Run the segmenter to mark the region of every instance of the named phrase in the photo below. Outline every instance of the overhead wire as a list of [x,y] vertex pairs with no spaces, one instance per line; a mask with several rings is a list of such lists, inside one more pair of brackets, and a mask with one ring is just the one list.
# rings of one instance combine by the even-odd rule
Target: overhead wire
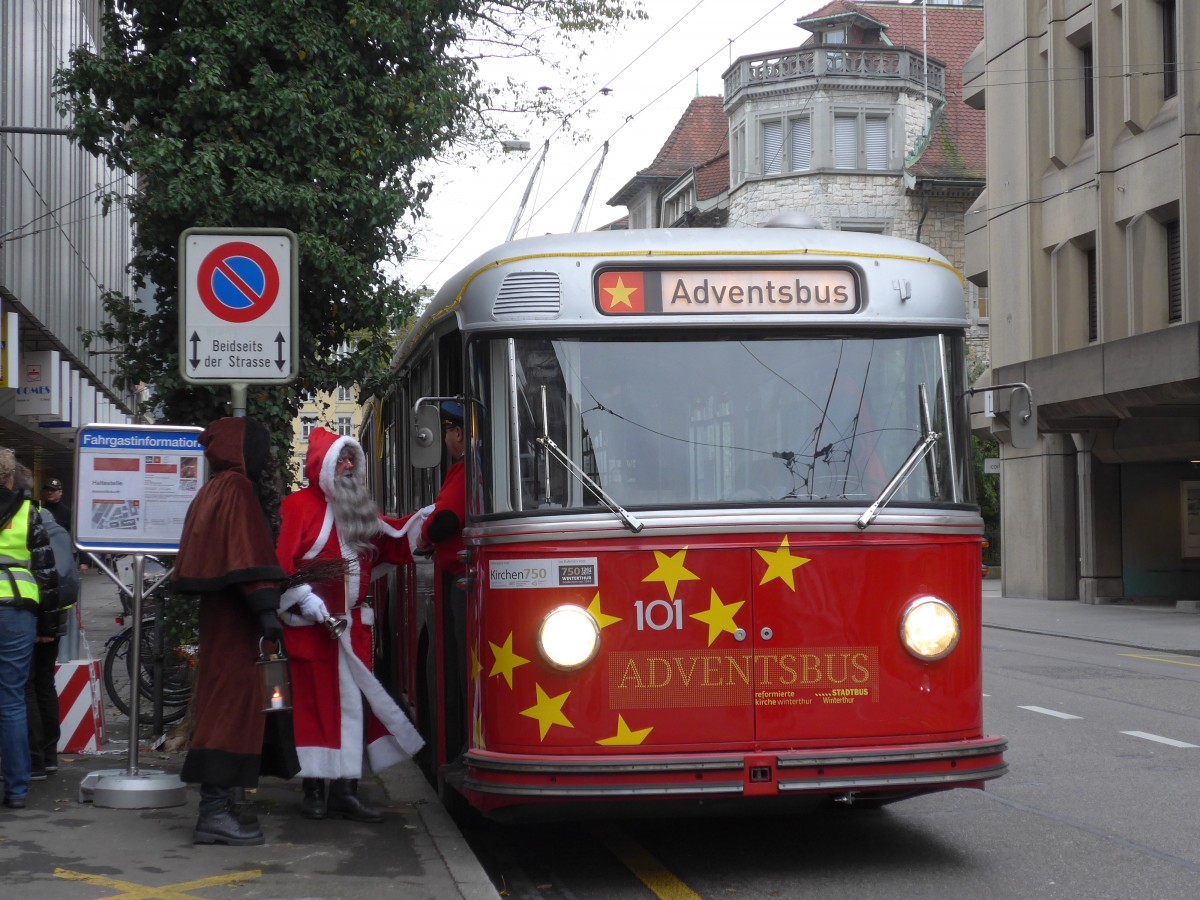
[[[572,111],[564,116],[558,125],[545,140],[550,140],[563,130],[571,119],[604,93],[604,88],[631,68],[708,0],[697,0],[694,4],[647,46],[613,75],[601,82],[602,87],[595,90]],[[680,78],[634,113],[625,117],[619,125],[606,140],[610,141],[627,126],[674,89],[693,73],[743,36],[789,1],[781,0],[747,26],[733,38],[729,39],[696,65],[688,68]],[[467,229],[455,244],[427,274],[421,283],[426,284],[470,234],[477,229],[487,214],[511,187],[511,183]],[[540,205],[529,216],[530,221],[556,198],[584,169],[601,151],[599,146],[570,173],[559,187]]]

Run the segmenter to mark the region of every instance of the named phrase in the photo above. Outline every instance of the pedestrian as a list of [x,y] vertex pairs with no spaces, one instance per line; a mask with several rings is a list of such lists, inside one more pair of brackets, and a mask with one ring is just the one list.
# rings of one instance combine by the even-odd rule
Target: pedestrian
[[[80,578],[75,564],[73,547],[69,534],[52,515],[42,514],[41,519],[50,541],[58,580],[58,608],[54,612],[53,634],[39,632],[35,641],[29,675],[25,687],[25,699],[31,763],[31,781],[41,781],[58,770],[57,755],[60,733],[60,713],[55,676],[61,638],[66,634],[68,617],[79,596]],[[17,462],[14,489],[31,498],[34,481],[32,471]],[[43,600],[46,614],[52,612]]]
[[439,587],[439,597],[443,618],[443,632],[447,637],[443,652],[444,694],[446,706],[446,746],[448,757],[452,759],[465,750],[467,730],[466,717],[466,592],[457,584],[466,567],[458,555],[464,546],[462,532],[466,514],[465,469],[463,459],[465,452],[464,407],[456,401],[443,401],[440,405],[443,444],[452,463],[445,475],[441,489],[421,528],[417,552],[433,553],[435,581]]
[[256,667],[262,641],[278,646],[283,632],[278,619],[279,586],[284,574],[276,562],[272,534],[254,484],[263,474],[270,456],[270,436],[266,427],[250,418],[223,418],[210,424],[199,436],[212,475],[188,507],[172,579],[174,592],[199,595],[198,673],[193,688],[195,726],[180,777],[184,782],[200,784],[199,814],[192,841],[197,844],[258,845],[265,840],[256,818],[240,815],[235,805],[235,789],[256,787],[260,774],[291,778],[299,768],[292,748],[264,754],[264,739],[287,713],[265,713]]
[[25,690],[36,636],[52,632],[56,623],[57,587],[53,553],[40,513],[29,498],[13,490],[17,462],[11,449],[0,447],[0,771],[4,784],[4,805],[9,808],[24,809],[29,788],[31,767],[25,700]]
[[[381,823],[383,815],[357,796],[365,757],[372,772],[409,758],[424,742],[373,674],[373,611],[366,601],[376,563],[407,563],[412,559],[404,527],[407,521],[381,517],[365,486],[365,457],[359,443],[350,436],[336,436],[318,426],[311,431],[305,465],[308,486],[284,498],[277,550],[279,563],[289,575],[312,563],[335,562],[343,568],[340,576],[290,588],[282,598],[284,630],[292,674],[295,733],[304,791],[301,815],[318,820],[332,814],[362,822]],[[348,625],[338,638],[322,623],[330,616]]]
[[[72,527],[72,510],[63,500],[63,483],[58,477],[50,477],[43,482],[42,491],[41,508],[50,513],[59,526],[70,535]],[[88,571],[88,564],[79,558],[78,562],[80,572],[84,573]],[[76,558],[73,550],[72,557]]]

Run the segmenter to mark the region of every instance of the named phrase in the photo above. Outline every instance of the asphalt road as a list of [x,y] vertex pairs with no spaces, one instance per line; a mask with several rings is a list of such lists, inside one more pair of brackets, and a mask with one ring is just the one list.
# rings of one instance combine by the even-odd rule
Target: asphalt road
[[775,817],[640,819],[530,826],[497,825],[476,820],[460,824],[497,888],[511,897],[628,898],[885,898],[931,896],[966,898],[1193,898],[1200,895],[1200,844],[1196,810],[1200,807],[1200,660],[1058,637],[985,629],[985,730],[1008,735],[1010,773],[981,791],[958,790],[902,802],[878,811],[839,808]]

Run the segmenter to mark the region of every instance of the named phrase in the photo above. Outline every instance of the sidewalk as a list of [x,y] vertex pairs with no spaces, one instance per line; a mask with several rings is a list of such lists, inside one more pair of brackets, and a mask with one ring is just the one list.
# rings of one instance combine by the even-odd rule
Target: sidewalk
[[1127,603],[1123,602],[1095,605],[1069,601],[1052,601],[1001,597],[999,579],[984,579],[982,622],[988,628],[1061,636],[1174,655],[1200,656],[1200,615],[1177,611],[1173,604]]
[[[40,900],[89,900],[108,897],[173,898],[269,897],[366,898],[401,895],[414,898],[495,898],[497,892],[415,763],[401,764],[362,781],[359,793],[387,814],[383,825],[367,825],[333,818],[315,822],[299,817],[300,784],[267,778],[247,798],[265,833],[266,844],[256,847],[196,846],[190,841],[197,813],[198,789],[189,785],[186,805],[159,809],[110,809],[79,801],[79,785],[89,773],[128,770],[128,720],[109,707],[106,713],[107,736],[99,755],[60,754],[60,771],[31,786],[27,810],[0,810],[0,886]],[[115,587],[103,574],[84,575],[82,605],[87,642],[94,658],[102,657],[106,637],[119,628],[113,620],[120,608]],[[150,751],[143,734],[137,769],[178,773],[184,754]]]

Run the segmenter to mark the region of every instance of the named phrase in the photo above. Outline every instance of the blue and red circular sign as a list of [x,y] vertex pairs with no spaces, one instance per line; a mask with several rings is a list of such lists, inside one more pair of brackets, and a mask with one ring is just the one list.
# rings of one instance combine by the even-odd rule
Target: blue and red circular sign
[[234,241],[219,245],[207,254],[200,266],[197,277],[197,286],[200,297],[206,308],[215,316],[230,323],[244,323],[254,321],[269,311],[278,297],[280,282],[279,273],[275,263],[267,252],[255,244]]

